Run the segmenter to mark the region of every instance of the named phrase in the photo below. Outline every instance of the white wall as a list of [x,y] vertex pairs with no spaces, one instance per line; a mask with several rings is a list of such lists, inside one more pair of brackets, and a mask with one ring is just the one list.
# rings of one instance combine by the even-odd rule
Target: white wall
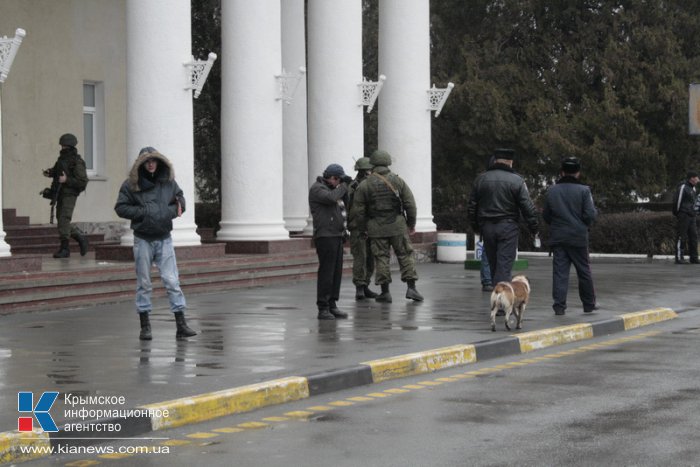
[[2,87],[3,119],[3,208],[17,208],[18,215],[31,216],[31,223],[48,223],[50,204],[37,193],[51,182],[40,173],[42,169],[53,165],[59,153],[58,137],[64,133],[74,133],[79,139],[78,151],[82,153],[82,85],[85,80],[103,82],[105,93],[105,168],[101,177],[91,180],[85,193],[79,197],[73,218],[74,222],[104,222],[118,220],[113,209],[119,187],[126,176],[126,123],[125,2],[121,0],[3,0],[0,4],[0,36],[14,36],[15,28],[20,27],[28,31],[8,77]]

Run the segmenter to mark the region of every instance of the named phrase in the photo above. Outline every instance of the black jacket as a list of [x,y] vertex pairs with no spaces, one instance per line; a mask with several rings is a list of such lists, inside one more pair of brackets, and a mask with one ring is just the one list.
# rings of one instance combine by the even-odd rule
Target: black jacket
[[[115,207],[116,212],[121,218],[131,219],[131,227],[136,237],[149,241],[162,240],[168,238],[173,227],[172,220],[178,216],[177,207],[178,201],[184,213],[185,201],[183,192],[174,180],[174,171],[170,162],[166,157],[158,153],[145,153],[136,160],[130,172],[129,178],[122,184]],[[156,158],[159,162],[156,172],[151,176],[143,165],[148,158]]]
[[543,212],[543,217],[546,223],[550,225],[549,246],[564,246],[583,247],[588,246],[589,238],[589,228],[596,218],[597,214],[589,187],[583,184],[576,178],[572,176],[563,176],[555,185],[550,187],[547,192]]
[[479,231],[482,224],[488,221],[512,220],[517,222],[521,213],[531,232],[537,232],[538,226],[537,214],[524,181],[511,167],[503,164],[495,164],[485,172],[479,175],[474,183],[469,202],[467,213],[471,224],[475,231]]
[[677,216],[681,213],[694,217],[696,215],[694,207],[697,198],[695,187],[686,180],[677,187],[673,201],[672,210],[674,216]]
[[341,183],[337,187],[333,188],[326,184],[322,177],[317,177],[317,181],[312,185],[309,191],[309,205],[313,220],[313,237],[341,237],[345,235],[346,227],[346,220],[347,212],[345,208],[348,198],[347,196],[348,190],[346,183]]

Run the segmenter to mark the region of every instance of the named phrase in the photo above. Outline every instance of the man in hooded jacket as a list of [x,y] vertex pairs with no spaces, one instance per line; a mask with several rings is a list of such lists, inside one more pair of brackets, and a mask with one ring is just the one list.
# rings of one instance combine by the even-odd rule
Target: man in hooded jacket
[[131,227],[134,232],[134,244],[133,248],[137,278],[136,307],[141,323],[140,340],[152,340],[149,314],[152,309],[151,299],[152,287],[150,271],[153,263],[157,265],[169,299],[171,310],[174,314],[177,328],[176,338],[192,337],[197,333],[187,326],[184,314],[186,307],[185,297],[180,287],[175,254],[172,242],[171,231],[173,227],[172,219],[180,217],[185,210],[185,201],[183,192],[175,181],[175,175],[171,162],[153,147],[144,147],[140,152],[130,171],[129,178],[122,184],[115,208],[116,213],[121,217],[131,220]]

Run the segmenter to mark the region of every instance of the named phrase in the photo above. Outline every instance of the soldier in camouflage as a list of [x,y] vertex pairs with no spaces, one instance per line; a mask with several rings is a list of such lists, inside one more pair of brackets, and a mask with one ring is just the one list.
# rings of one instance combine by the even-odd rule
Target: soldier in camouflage
[[365,180],[372,168],[369,157],[362,157],[356,161],[354,168],[357,172],[357,176],[349,186],[349,203],[348,208],[349,212],[348,223],[348,227],[350,231],[350,248],[353,259],[353,283],[356,288],[355,300],[362,300],[366,298],[375,298],[379,295],[368,288],[374,271],[374,259],[371,253],[370,240],[358,229],[352,213],[352,203],[354,198],[354,194],[361,182]]
[[393,248],[400,266],[401,280],[407,284],[406,298],[422,302],[423,296],[417,291],[415,283],[418,278],[409,233],[415,233],[416,215],[416,204],[412,192],[404,180],[390,171],[391,157],[389,153],[383,150],[376,150],[369,159],[373,167],[372,172],[358,187],[354,194],[351,215],[359,232],[362,236],[371,240],[371,250],[375,263],[375,283],[381,286],[381,294],[375,299],[379,302],[392,303],[392,298],[388,287],[392,280],[389,265],[390,249]]
[[43,171],[44,176],[51,178],[56,178],[60,184],[57,201],[57,222],[60,241],[59,250],[53,254],[53,258],[66,258],[70,256],[69,239],[73,238],[79,243],[81,257],[88,252],[88,239],[81,230],[71,223],[73,213],[78,196],[85,188],[88,182],[85,163],[77,151],[76,146],[78,142],[76,137],[71,134],[64,134],[58,139],[61,147],[60,155],[54,166]]

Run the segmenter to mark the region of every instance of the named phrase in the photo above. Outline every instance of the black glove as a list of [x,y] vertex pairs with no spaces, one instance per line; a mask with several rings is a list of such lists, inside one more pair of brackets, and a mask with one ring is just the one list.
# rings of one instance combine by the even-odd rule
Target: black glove
[[348,175],[344,175],[341,179],[342,182],[348,184],[350,184],[353,180],[353,178]]

